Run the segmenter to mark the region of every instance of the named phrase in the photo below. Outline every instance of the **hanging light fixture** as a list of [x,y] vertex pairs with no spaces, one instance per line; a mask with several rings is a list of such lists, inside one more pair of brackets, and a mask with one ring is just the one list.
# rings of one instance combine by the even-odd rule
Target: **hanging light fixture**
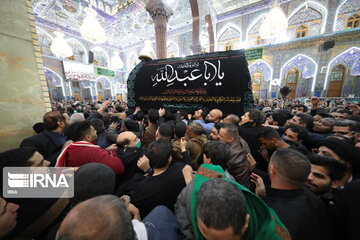
[[111,63],[112,69],[122,69],[124,66],[124,64],[119,55],[119,52],[118,51],[114,51],[113,56],[111,59]]
[[88,41],[93,43],[100,44],[106,42],[106,35],[104,30],[96,18],[97,14],[94,10],[90,8],[85,8],[86,16],[82,25],[80,28],[80,32],[83,38]]
[[139,59],[142,60],[151,60],[153,59],[152,54],[154,52],[152,47],[152,43],[151,40],[145,40],[145,45],[143,49],[141,51],[139,55]]
[[286,32],[288,25],[288,21],[284,13],[281,8],[279,3],[276,2],[275,5],[266,16],[261,25],[260,28],[259,34],[262,39],[271,39],[280,36]]
[[73,50],[65,40],[64,38],[64,34],[61,32],[55,31],[54,33],[56,36],[51,45],[50,48],[53,54],[54,53],[57,57],[64,58],[69,57],[73,55]]

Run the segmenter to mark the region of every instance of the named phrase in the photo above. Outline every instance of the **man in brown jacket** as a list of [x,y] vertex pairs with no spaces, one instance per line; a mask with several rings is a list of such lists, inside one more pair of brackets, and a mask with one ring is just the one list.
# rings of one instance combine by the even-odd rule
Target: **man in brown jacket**
[[188,141],[187,143],[187,147],[186,147],[189,152],[192,161],[196,169],[198,168],[201,163],[199,163],[199,160],[202,160],[203,151],[203,147],[204,145],[207,141],[207,137],[204,133],[204,130],[202,126],[198,123],[191,123],[188,127],[186,134],[187,136]]
[[233,124],[225,124],[220,128],[219,135],[221,141],[227,144],[230,148],[230,158],[227,163],[229,170],[230,174],[234,177],[237,182],[248,188],[249,188],[250,184],[250,176],[251,172],[249,164],[246,155],[251,152],[247,143],[243,138],[239,136],[238,132],[238,128]]
[[148,112],[148,119],[149,125],[145,130],[143,136],[142,143],[145,148],[152,142],[156,140],[155,136],[157,128],[157,123],[159,118],[159,114],[157,110],[155,109],[149,109]]

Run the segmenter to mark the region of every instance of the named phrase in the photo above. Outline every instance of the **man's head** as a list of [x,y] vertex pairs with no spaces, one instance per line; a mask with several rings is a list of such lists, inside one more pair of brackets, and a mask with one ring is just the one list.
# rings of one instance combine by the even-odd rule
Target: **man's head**
[[187,131],[187,133],[188,137],[192,138],[193,137],[199,136],[203,134],[204,134],[204,130],[202,126],[198,123],[192,123],[188,126]]
[[234,184],[223,179],[211,179],[204,183],[201,188],[197,197],[197,222],[199,230],[205,239],[212,240],[224,239],[231,240],[238,240],[242,238],[248,227],[249,223],[249,215],[246,211],[246,200],[241,190]]
[[159,114],[157,110],[155,109],[149,109],[148,112],[148,119],[149,123],[156,124],[157,124],[157,122],[159,118]]
[[1,168],[0,169],[2,174],[2,168],[5,167],[45,167],[50,165],[50,162],[44,159],[42,155],[34,148],[30,147],[21,147],[23,148],[19,148],[10,150],[0,153],[0,164]]
[[117,138],[116,142],[117,146],[119,149],[123,148],[132,147],[136,147],[138,143],[139,145],[140,140],[134,133],[129,131],[125,131],[125,132],[120,133]]
[[89,121],[85,121],[81,122],[78,122],[71,125],[70,126],[68,130],[69,134],[69,138],[74,141],[78,141],[95,142],[97,139],[97,133],[94,127],[92,126],[91,125]]
[[339,138],[333,137],[329,137],[324,139],[319,142],[319,153],[317,154],[324,156],[332,158],[345,164],[349,168],[353,166],[354,164],[357,165],[357,160],[359,157],[358,153],[354,145],[346,141],[338,139]]
[[131,216],[127,209],[126,203],[117,196],[109,195],[102,195],[85,201],[80,203],[69,212],[63,221],[58,231],[56,239],[61,240],[79,239],[83,240],[98,239],[102,239],[115,240],[120,238],[124,240],[131,240],[135,239],[135,233],[133,228]]
[[221,128],[220,127],[219,136],[219,140],[225,143],[230,143],[235,141],[239,137],[238,128],[236,125],[230,124],[223,124]]
[[333,128],[336,120],[333,118],[322,118],[317,121],[314,122],[314,125],[313,130],[318,133],[329,133],[333,131]]
[[224,143],[220,141],[211,141],[204,144],[204,155],[203,160],[204,158],[204,163],[212,164],[216,165],[220,165],[224,170],[227,169],[227,162],[229,159],[230,155],[230,151],[229,146]]
[[72,207],[81,202],[89,199],[94,197],[106,194],[111,194],[114,192],[115,184],[115,174],[110,167],[103,164],[97,163],[88,163],[83,165],[75,172],[74,177],[74,197],[70,199],[70,203]]
[[128,118],[127,118],[122,121],[121,130],[124,131],[140,132],[139,125],[139,123],[135,120]]
[[227,116],[223,119],[223,123],[227,123],[237,125],[239,125],[240,121],[240,119],[237,115],[233,114],[231,114]]
[[256,109],[251,109],[245,113],[241,118],[240,124],[242,125],[247,123],[251,122],[253,126],[259,126],[264,123],[265,118],[263,112],[260,111]]
[[2,238],[3,237],[14,229],[17,223],[16,218],[17,220],[17,210],[19,209],[19,205],[12,203],[8,202],[4,199],[0,197],[0,238]]
[[335,115],[334,115],[337,121],[338,120],[343,120],[347,117],[352,114],[352,112],[348,110],[344,109],[339,109],[341,110],[337,110]]
[[287,116],[285,114],[277,112],[274,112],[270,114],[269,115],[267,118],[267,122],[271,125],[279,126],[283,126],[286,122],[287,120]]
[[181,122],[177,122],[175,125],[175,130],[174,128],[175,135],[177,138],[181,138],[185,136],[187,129],[187,127],[185,123]]
[[210,137],[211,140],[216,140],[216,141],[220,140],[220,136],[219,133],[221,128],[223,124],[224,123],[217,123],[213,126],[215,127],[211,130]]
[[306,128],[309,130],[311,130],[313,128],[314,118],[309,114],[302,113],[298,113],[291,119],[287,121],[286,125],[291,125],[289,124],[301,126]]
[[355,135],[359,133],[360,133],[360,123],[352,120],[347,120],[348,119],[344,120],[336,121],[333,129],[333,133],[334,131],[335,135],[341,135],[350,138],[355,138]]
[[90,123],[94,128],[97,132],[97,134],[103,133],[105,130],[104,121],[102,119],[94,118],[90,121]]
[[62,113],[59,111],[51,111],[44,114],[43,120],[45,127],[45,129],[49,131],[60,132],[64,133],[69,126],[70,124],[70,120],[67,114],[66,113]]
[[161,139],[165,139],[169,140],[171,139],[173,135],[173,131],[172,127],[168,124],[166,123],[161,123],[157,129],[156,134],[155,133],[156,140]]
[[147,156],[150,162],[150,165],[154,168],[160,169],[165,168],[170,164],[171,160],[172,149],[171,145],[169,141],[164,139],[160,139],[150,143],[150,144],[147,149]]
[[318,112],[314,117],[314,122],[321,120],[319,119],[328,118],[332,118],[336,119],[330,114],[325,112]]
[[223,114],[221,110],[217,109],[214,109],[210,111],[208,115],[207,115],[205,120],[208,122],[212,122],[216,123],[220,122],[223,116]]
[[261,130],[259,137],[259,141],[263,147],[269,150],[273,150],[276,149],[279,142],[280,141],[282,141],[280,136],[278,132],[275,130],[269,127],[266,127]]
[[73,114],[70,118],[70,120],[71,124],[77,122],[85,121],[85,118],[83,113],[77,113]]
[[273,188],[275,184],[279,189],[286,186],[287,189],[295,189],[302,188],[306,181],[311,169],[310,163],[307,157],[299,152],[289,148],[281,148],[276,150],[270,159],[268,170],[269,175],[272,183]]
[[308,109],[307,106],[306,106],[303,104],[297,104],[293,106],[292,114],[297,115],[295,114],[302,113],[306,113]]
[[283,139],[291,141],[294,141],[302,143],[306,138],[308,136],[308,132],[306,129],[306,128],[295,125],[289,125],[286,129],[284,135],[283,134]]
[[320,194],[329,193],[332,189],[337,187],[337,181],[341,180],[344,176],[347,170],[346,166],[338,161],[334,159],[328,157],[317,155],[313,155],[310,157],[311,167],[311,171],[308,177],[306,185],[313,193]]

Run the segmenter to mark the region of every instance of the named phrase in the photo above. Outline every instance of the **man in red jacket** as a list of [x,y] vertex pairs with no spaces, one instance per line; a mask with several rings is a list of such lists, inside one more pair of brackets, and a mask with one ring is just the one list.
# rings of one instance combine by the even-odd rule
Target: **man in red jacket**
[[69,138],[75,141],[69,145],[62,151],[57,160],[56,166],[61,167],[68,166],[77,167],[81,166],[85,164],[94,162],[103,164],[109,166],[117,175],[122,174],[125,170],[122,160],[118,156],[116,152],[116,148],[112,145],[106,149],[99,148],[101,147],[92,143],[97,140],[97,134],[95,129],[89,124],[91,123],[87,121],[73,123],[69,128]]

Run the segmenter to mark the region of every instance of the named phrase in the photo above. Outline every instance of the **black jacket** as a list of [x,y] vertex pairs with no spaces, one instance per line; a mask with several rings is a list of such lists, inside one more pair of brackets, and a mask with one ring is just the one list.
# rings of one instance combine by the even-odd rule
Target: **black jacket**
[[57,137],[51,132],[47,130],[46,130],[41,133],[37,135],[32,136],[25,139],[21,142],[20,147],[34,147],[39,153],[43,155],[44,159],[45,159],[51,162],[51,166],[55,166],[55,165],[57,158],[61,152],[63,145],[66,141],[66,137],[61,138],[61,136]]

